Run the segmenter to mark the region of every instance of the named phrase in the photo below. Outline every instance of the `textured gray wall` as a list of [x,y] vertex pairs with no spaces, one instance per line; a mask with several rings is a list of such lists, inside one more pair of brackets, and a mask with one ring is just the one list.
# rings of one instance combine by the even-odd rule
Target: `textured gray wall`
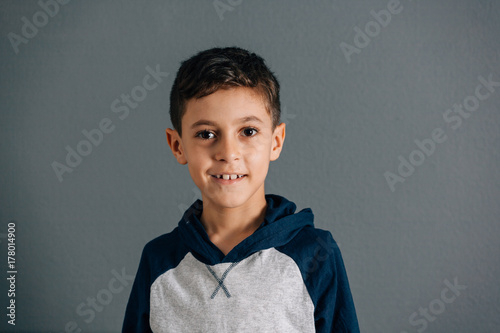
[[[8,222],[16,221],[16,326],[7,325],[8,281],[0,278],[1,308],[0,331],[62,332],[66,331],[119,332],[141,251],[147,241],[176,227],[182,212],[200,195],[185,166],[178,165],[167,145],[164,129],[171,126],[168,113],[170,87],[180,61],[207,47],[238,45],[263,55],[282,84],[283,121],[288,125],[283,155],[270,166],[265,192],[280,194],[297,203],[298,209],[312,207],[316,226],[330,230],[342,249],[361,328],[365,332],[498,332],[500,328],[499,246],[500,150],[499,83],[483,84],[484,80],[500,81],[500,2],[463,0],[339,1],[265,1],[217,0],[216,4],[227,11],[218,13],[212,1],[75,1],[47,8],[48,16],[37,1],[1,1],[0,125],[1,171],[0,217],[1,275],[7,276]],[[58,179],[52,165],[54,161],[66,165],[67,146],[89,153],[83,133],[99,127],[108,132],[83,160],[69,160],[73,167]],[[165,72],[155,88],[147,91],[141,87],[148,68]],[[133,93],[136,98],[127,108],[120,95]],[[425,143],[421,149],[414,140]]]

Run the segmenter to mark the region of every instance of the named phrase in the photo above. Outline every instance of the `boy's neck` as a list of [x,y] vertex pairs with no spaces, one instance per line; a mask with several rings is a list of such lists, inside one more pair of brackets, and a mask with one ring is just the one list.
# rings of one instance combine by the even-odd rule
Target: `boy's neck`
[[255,232],[264,220],[266,214],[267,204],[264,196],[255,202],[249,202],[241,207],[231,208],[221,208],[210,204],[204,205],[200,220],[206,231],[211,241],[226,255],[233,247],[237,245],[246,238]]

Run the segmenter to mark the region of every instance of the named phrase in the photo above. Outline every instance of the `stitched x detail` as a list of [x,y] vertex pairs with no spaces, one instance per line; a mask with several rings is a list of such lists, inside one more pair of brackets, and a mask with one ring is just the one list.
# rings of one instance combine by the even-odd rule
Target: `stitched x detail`
[[230,298],[231,296],[229,292],[224,284],[224,281],[227,276],[227,275],[232,268],[240,262],[234,262],[225,271],[220,279],[219,278],[215,272],[207,265],[205,265],[209,271],[214,277],[218,282],[218,285],[212,294],[210,298],[213,299],[221,288],[222,288],[227,298]]

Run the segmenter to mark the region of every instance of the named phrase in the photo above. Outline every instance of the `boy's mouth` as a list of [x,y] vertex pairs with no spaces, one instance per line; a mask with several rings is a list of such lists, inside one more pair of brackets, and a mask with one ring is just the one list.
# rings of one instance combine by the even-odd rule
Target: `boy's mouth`
[[239,179],[244,177],[247,175],[229,174],[221,174],[219,175],[211,175],[212,177],[217,179],[232,180]]
[[220,185],[230,185],[235,184],[235,185],[241,182],[245,179],[247,175],[227,174],[225,174],[221,175],[211,175],[212,180]]

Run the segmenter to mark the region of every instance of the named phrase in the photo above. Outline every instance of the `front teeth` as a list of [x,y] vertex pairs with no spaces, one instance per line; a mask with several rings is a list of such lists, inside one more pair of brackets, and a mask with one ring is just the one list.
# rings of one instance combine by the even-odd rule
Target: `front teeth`
[[231,179],[232,180],[243,177],[243,175],[218,175],[215,177],[220,178],[227,180]]

